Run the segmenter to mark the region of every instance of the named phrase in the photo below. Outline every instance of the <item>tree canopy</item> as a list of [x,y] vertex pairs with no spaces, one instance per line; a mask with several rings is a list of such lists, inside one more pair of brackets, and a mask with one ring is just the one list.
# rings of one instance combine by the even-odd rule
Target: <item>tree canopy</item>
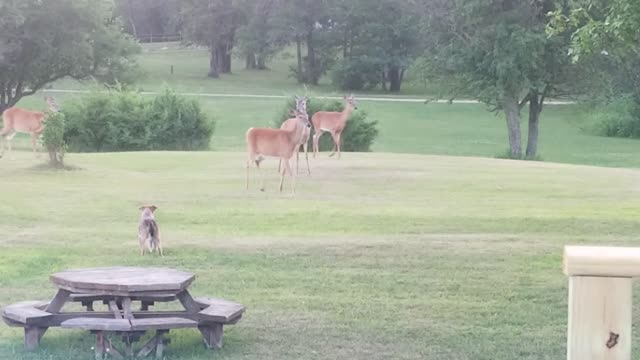
[[129,36],[123,33],[119,23],[112,15],[111,3],[107,1],[93,0],[62,0],[50,1],[28,0],[11,0],[0,3],[0,11],[3,15],[0,21],[0,110],[14,105],[24,96],[31,95],[48,84],[62,78],[69,77],[77,79],[85,79],[91,77],[109,83],[130,81],[137,72],[137,65],[131,56],[140,50]]

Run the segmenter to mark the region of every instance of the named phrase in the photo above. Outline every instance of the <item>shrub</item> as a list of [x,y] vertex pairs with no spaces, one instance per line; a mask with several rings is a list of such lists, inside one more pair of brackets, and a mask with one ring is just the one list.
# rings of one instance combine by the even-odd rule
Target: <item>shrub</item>
[[151,100],[144,98],[138,93],[119,88],[105,92],[94,91],[85,96],[72,100],[65,105],[64,111],[67,122],[65,133],[65,139],[71,151],[88,152],[135,151],[148,150],[199,150],[208,148],[210,138],[213,132],[213,126],[206,118],[197,102],[186,99],[167,88],[162,94]]
[[51,113],[46,120],[42,138],[43,144],[49,155],[49,161],[51,166],[56,167],[64,167],[64,157],[66,149],[66,144],[64,140],[65,122],[65,118],[64,114],[57,112],[59,113]]
[[[355,110],[347,122],[346,126],[341,139],[341,150],[348,152],[367,152],[371,151],[371,146],[378,134],[377,125],[377,121],[366,122],[367,112],[360,110]],[[344,107],[344,102],[338,101],[325,101],[314,99],[310,99],[307,108],[310,120],[317,111],[342,111]],[[288,102],[274,122],[274,127],[280,127],[283,122],[290,118],[289,111],[295,108],[295,101],[292,97]],[[330,135],[326,134],[321,137],[319,145],[321,151],[328,151],[333,149],[333,141]],[[312,145],[310,139],[310,152]],[[312,129],[312,137],[314,132]]]
[[333,68],[332,75],[332,81],[334,85],[342,90],[370,90],[379,85],[381,79],[384,66],[373,60],[365,58],[359,58],[355,59],[347,59],[342,61]]
[[633,96],[623,96],[604,105],[598,106],[591,112],[591,122],[593,123],[592,132],[597,135],[611,137],[640,138],[640,104],[634,100]]

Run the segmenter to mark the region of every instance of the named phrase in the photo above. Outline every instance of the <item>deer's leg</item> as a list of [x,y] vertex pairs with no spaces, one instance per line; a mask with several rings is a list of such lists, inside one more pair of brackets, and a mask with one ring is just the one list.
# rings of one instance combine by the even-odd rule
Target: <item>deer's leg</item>
[[13,159],[12,142],[12,141],[16,134],[16,132],[15,131],[6,137],[9,153],[11,158]]
[[284,179],[286,173],[289,168],[289,161],[284,159],[282,159],[285,164],[285,165],[281,171],[281,176],[280,180],[279,191],[282,192]]
[[296,175],[299,175],[299,155],[301,147],[301,145],[297,145],[299,146],[296,146]]
[[249,168],[252,161],[251,160],[247,160],[245,168],[246,168],[245,175],[245,180],[246,190],[250,189],[249,188]]
[[297,176],[298,175],[294,174],[289,165],[289,162],[288,159],[286,163],[287,169],[291,177],[291,184],[292,194],[295,194],[295,185]]
[[319,130],[314,134],[313,139],[313,144],[314,158],[316,158],[319,151],[319,138],[322,136],[323,132],[322,130]]
[[337,134],[332,132],[329,134],[331,134],[334,144],[333,150],[329,156],[332,157],[334,156],[338,147],[337,144]]
[[338,159],[342,158],[341,157],[341,133],[337,133],[336,136],[335,140],[337,148],[338,154]]
[[304,153],[305,153],[306,160],[308,171],[308,175],[311,175],[309,162],[308,149],[308,143],[304,143],[306,144],[303,144]]
[[31,133],[32,142],[32,146],[33,154],[36,155],[37,155],[36,146],[37,133],[33,132],[34,133]]
[[265,172],[260,171],[260,164],[264,159],[261,157],[260,157],[255,160],[256,167],[258,171],[261,175],[260,174],[261,180],[261,187],[260,189],[263,193],[265,190],[266,174],[263,173]]

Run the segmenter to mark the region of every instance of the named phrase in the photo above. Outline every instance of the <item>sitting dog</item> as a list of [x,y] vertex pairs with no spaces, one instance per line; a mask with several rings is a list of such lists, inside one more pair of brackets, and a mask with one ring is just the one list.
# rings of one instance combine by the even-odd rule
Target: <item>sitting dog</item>
[[157,249],[162,257],[163,253],[161,245],[158,226],[154,216],[154,211],[158,208],[153,205],[146,205],[139,208],[142,211],[138,229],[138,234],[139,244],[142,256],[145,256],[145,245],[147,245],[150,253]]

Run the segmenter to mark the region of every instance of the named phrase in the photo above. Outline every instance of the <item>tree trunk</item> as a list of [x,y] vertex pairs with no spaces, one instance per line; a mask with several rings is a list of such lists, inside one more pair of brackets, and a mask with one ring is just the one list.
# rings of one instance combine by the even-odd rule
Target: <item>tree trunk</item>
[[514,159],[521,159],[522,157],[520,122],[520,115],[518,99],[515,97],[505,97],[503,100],[503,106],[506,118],[510,148],[510,156]]
[[295,39],[296,40],[297,58],[297,79],[299,83],[303,83],[304,81],[303,71],[302,54],[302,46],[300,37],[297,33]]
[[388,91],[387,86],[387,79],[386,72],[383,70],[381,73],[381,84],[383,91]]
[[400,92],[402,80],[401,69],[395,66],[389,66],[389,80],[390,84],[389,89],[390,92]]
[[257,68],[256,56],[252,53],[246,55],[246,69],[248,70],[252,70]]
[[133,34],[133,35],[136,39],[138,36],[134,18],[134,13],[132,4],[131,0],[127,0],[128,12],[129,23],[130,23]]
[[208,76],[212,78],[219,78],[218,65],[218,57],[216,49],[218,47],[214,44],[210,45],[210,56],[209,71]]
[[306,36],[307,50],[307,57],[308,65],[306,71],[306,77],[309,82],[314,85],[318,85],[319,78],[317,69],[316,68],[316,63],[314,43],[313,36],[313,30],[309,29]]
[[543,100],[537,92],[532,91],[529,96],[529,114],[528,135],[528,139],[526,153],[526,159],[535,159],[537,155],[537,149],[539,129],[539,119],[542,108],[542,102]]
[[257,60],[257,69],[262,70],[266,70],[267,68],[266,63],[266,59],[264,55],[258,55]]

